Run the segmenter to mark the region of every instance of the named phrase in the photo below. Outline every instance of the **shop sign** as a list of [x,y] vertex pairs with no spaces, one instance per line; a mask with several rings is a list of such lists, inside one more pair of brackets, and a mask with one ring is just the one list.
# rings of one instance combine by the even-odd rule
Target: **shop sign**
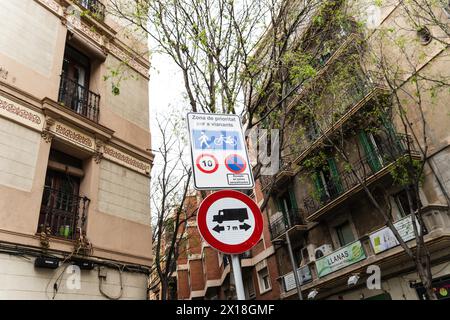
[[348,266],[365,259],[366,257],[364,250],[360,241],[356,241],[328,255],[316,260],[315,262],[318,275],[318,277],[322,277]]

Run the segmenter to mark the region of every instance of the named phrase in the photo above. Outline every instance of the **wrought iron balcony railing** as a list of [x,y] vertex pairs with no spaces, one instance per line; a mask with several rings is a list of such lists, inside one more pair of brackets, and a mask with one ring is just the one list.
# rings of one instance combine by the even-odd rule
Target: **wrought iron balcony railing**
[[59,94],[58,101],[66,107],[79,114],[95,122],[98,122],[99,116],[99,111],[100,95],[93,93],[83,86],[74,81],[68,77],[63,73],[61,76]]
[[306,225],[305,221],[303,220],[302,213],[301,209],[292,209],[286,214],[284,214],[277,219],[270,223],[270,229],[273,240],[284,234],[288,230],[293,227],[297,225]]
[[52,236],[75,240],[80,234],[85,232],[85,227],[87,216],[88,206],[91,200],[86,197],[80,197],[76,195],[59,190],[46,187],[45,186],[41,207],[38,232],[46,231],[49,230]]
[[387,141],[377,147],[378,151],[370,156],[365,156],[350,165],[353,171],[344,172],[339,174],[339,179],[335,180],[332,179],[326,183],[324,190],[313,195],[306,197],[303,202],[304,208],[308,216],[313,214],[320,209],[330,203],[343,194],[358,185],[360,180],[364,181],[371,176],[381,171],[389,165],[410,151],[412,155],[418,155],[410,136],[402,134],[397,134],[395,139],[388,139],[393,141]]
[[105,5],[98,0],[78,0],[78,3],[84,8],[92,13],[94,17],[101,21],[104,21],[105,17],[105,13],[106,9]]

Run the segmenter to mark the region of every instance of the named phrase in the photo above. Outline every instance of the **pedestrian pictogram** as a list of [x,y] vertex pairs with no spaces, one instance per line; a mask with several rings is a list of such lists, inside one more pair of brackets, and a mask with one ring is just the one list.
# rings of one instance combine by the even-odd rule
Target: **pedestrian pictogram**
[[233,154],[228,156],[225,160],[225,165],[228,170],[233,173],[238,174],[244,172],[247,166],[246,160],[244,158],[237,154]]
[[238,254],[250,250],[260,239],[262,234],[263,224],[262,216],[259,208],[253,200],[246,195],[240,192],[231,190],[224,190],[209,195],[202,203],[199,208],[197,216],[197,222],[200,233],[206,242],[221,252],[229,254]]
[[209,154],[201,154],[201,155],[197,157],[196,164],[197,168],[202,172],[207,174],[211,174],[215,172],[218,168],[219,166],[217,158],[213,155]]
[[193,165],[193,169],[194,187],[198,190],[241,189],[252,189],[254,186],[254,181],[246,148],[240,117],[236,115],[210,114],[201,113],[189,113],[187,115]]

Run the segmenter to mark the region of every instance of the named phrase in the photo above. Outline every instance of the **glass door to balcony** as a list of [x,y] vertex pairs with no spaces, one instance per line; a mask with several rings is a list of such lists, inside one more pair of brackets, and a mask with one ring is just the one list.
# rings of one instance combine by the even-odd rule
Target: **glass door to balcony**
[[65,104],[65,106],[70,108],[77,113],[86,116],[88,112],[87,108],[90,71],[90,62],[89,58],[70,46],[66,46],[63,66],[62,75],[62,87],[60,91],[60,95],[59,100]]
[[316,170],[312,177],[314,184],[317,198],[323,203],[335,198],[340,195],[344,191],[339,173],[336,162],[333,157],[332,158],[327,159],[327,165],[325,165],[320,169]]
[[78,177],[75,177],[63,172],[59,172],[49,169],[46,176],[44,192],[41,207],[41,212],[39,222],[39,231],[43,231],[49,228],[53,236],[68,238],[72,238],[76,230],[75,229],[77,224],[79,207],[80,206],[79,189],[80,181]]
[[380,146],[381,142],[378,138],[378,145],[377,143],[377,139],[375,139],[374,135],[370,133],[366,133],[363,129],[358,134],[359,141],[363,149],[368,163],[373,173],[377,172],[382,168],[383,164],[382,159],[380,155]]
[[291,227],[295,222],[294,215],[293,213],[296,212],[297,206],[297,205],[294,192],[290,189],[289,189],[277,198],[278,211],[282,212],[285,224],[287,227]]

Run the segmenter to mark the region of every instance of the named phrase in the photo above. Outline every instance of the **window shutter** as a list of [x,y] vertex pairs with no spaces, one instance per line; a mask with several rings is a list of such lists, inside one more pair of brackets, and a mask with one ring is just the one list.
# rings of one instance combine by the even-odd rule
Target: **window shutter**
[[297,201],[296,200],[295,193],[293,189],[294,188],[289,188],[288,192],[289,192],[290,201],[293,209],[295,210],[298,209]]
[[335,191],[339,194],[343,193],[344,190],[342,185],[340,175],[334,158],[329,158],[328,161],[327,159],[330,170],[330,172],[334,187],[335,187]]
[[363,148],[367,158],[368,163],[374,173],[380,170],[381,169],[381,165],[376,155],[374,150],[375,150],[371,143],[370,143],[366,133],[364,130],[361,130],[358,135],[359,140]]
[[319,200],[320,200],[324,199],[325,193],[325,189],[322,181],[320,177],[320,173],[317,171],[312,174],[312,178],[316,191],[317,195],[319,196]]
[[387,133],[389,137],[389,142],[393,144],[398,152],[402,153],[406,150],[405,149],[398,137],[397,133],[390,119],[388,119],[384,114],[381,118],[382,123],[385,128]]

